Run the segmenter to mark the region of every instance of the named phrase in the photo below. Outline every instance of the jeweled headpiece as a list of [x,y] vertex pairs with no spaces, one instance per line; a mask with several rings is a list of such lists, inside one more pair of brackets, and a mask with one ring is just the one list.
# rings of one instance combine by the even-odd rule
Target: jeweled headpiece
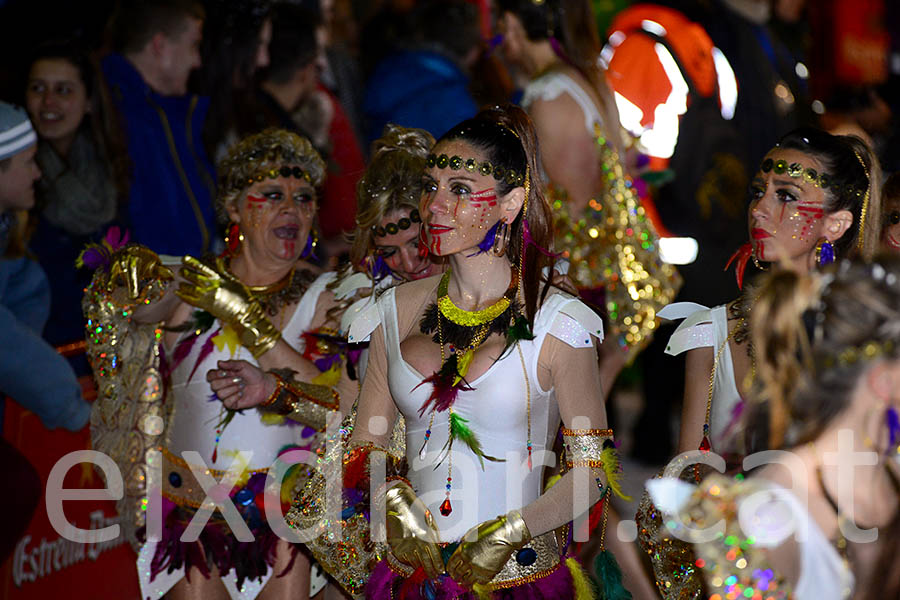
[[469,172],[477,172],[484,176],[492,175],[496,181],[505,181],[508,185],[519,186],[525,185],[525,175],[512,169],[506,170],[500,165],[495,166],[489,161],[480,162],[473,158],[465,159],[457,155],[449,157],[445,154],[435,155],[430,153],[426,160],[426,167],[436,167],[441,169],[448,168],[456,171],[462,169]]
[[413,209],[407,217],[400,218],[396,223],[390,222],[383,226],[379,225],[375,225],[370,228],[376,237],[383,237],[387,235],[394,235],[400,231],[409,229],[413,223],[420,223],[421,219],[418,209]]
[[218,164],[219,180],[219,188],[216,206],[217,215],[223,223],[228,221],[226,207],[235,200],[244,189],[257,182],[280,177],[294,177],[304,179],[316,188],[324,181],[325,164],[308,139],[291,132],[279,129],[268,129],[259,133],[247,136],[229,148],[228,154]]

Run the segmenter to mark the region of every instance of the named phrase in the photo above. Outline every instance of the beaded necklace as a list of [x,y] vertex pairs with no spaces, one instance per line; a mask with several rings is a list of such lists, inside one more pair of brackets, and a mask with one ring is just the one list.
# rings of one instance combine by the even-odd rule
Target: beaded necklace
[[[485,454],[475,433],[469,428],[467,420],[454,412],[453,404],[459,391],[473,391],[464,379],[476,351],[493,332],[505,336],[507,344],[497,361],[518,341],[534,339],[526,319],[521,313],[516,295],[519,289],[519,277],[516,269],[512,269],[511,282],[504,296],[487,308],[477,311],[466,311],[454,305],[447,294],[450,272],[445,272],[437,291],[438,300],[427,309],[420,325],[421,333],[434,334],[433,339],[440,347],[442,365],[439,371],[421,383],[433,383],[433,391],[420,410],[420,416],[431,408],[431,414],[419,454],[421,459],[425,458],[436,411],[448,410],[448,441],[442,450],[448,459],[448,471],[445,500],[440,507],[441,515],[448,516],[452,511],[450,497],[452,486],[452,445],[455,440],[461,441],[478,457],[483,469],[485,459],[499,463],[503,460]],[[530,413],[530,386],[522,355],[518,348],[526,384],[526,413],[528,417],[528,435],[527,446],[530,469],[532,451]]]

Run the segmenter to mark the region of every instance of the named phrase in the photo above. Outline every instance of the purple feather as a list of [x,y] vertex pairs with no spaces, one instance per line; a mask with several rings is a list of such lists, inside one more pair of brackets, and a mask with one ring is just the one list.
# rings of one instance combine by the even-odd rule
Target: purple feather
[[532,238],[529,225],[527,220],[525,219],[523,229],[523,240],[526,246],[530,245],[546,256],[555,259],[562,255],[562,253],[554,253],[542,247]]
[[341,356],[338,352],[334,354],[331,354],[313,361],[316,366],[320,372],[324,372],[329,370],[335,362],[340,363],[341,361]]
[[370,265],[369,272],[374,282],[378,283],[386,277],[392,275],[392,271],[380,254],[376,254],[373,258],[369,258]]
[[202,346],[197,359],[188,379],[189,383],[197,369],[204,359],[213,351],[214,347],[213,338],[222,330],[220,329],[213,334],[209,336]]
[[127,244],[130,236],[128,230],[125,231],[124,235],[122,235],[119,226],[111,226],[105,235],[105,240],[114,251],[118,250]]
[[[398,600],[450,600],[455,599],[476,600],[477,596],[471,589],[463,587],[447,575],[443,575],[437,579],[430,580],[431,588],[427,593],[423,588],[426,586],[416,586],[402,598],[392,593],[392,590],[398,591],[407,578],[392,571],[384,560],[378,562],[370,575],[364,596],[368,600],[385,600],[392,597]],[[518,600],[544,600],[548,598],[574,598],[573,582],[569,568],[561,561],[560,565],[548,575],[536,580],[510,589],[510,597],[514,597]]]
[[195,334],[185,338],[178,343],[173,354],[173,358],[170,369],[170,372],[174,370],[189,354],[195,343],[198,338]]
[[891,448],[896,447],[900,441],[900,416],[898,413],[897,409],[891,406],[886,410],[886,416],[890,439],[890,444]]
[[84,265],[91,269],[95,270],[101,267],[107,267],[110,263],[110,254],[104,246],[94,245],[83,251],[81,258]]
[[491,250],[494,244],[497,232],[502,221],[498,220],[488,231],[482,241],[478,245],[479,250],[467,257],[471,257],[486,253]]

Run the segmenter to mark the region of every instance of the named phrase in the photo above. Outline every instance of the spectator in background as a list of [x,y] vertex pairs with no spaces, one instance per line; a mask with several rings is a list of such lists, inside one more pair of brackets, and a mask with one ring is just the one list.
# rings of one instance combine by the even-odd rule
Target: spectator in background
[[81,389],[70,366],[53,348],[40,338],[40,332],[48,316],[50,296],[46,275],[34,261],[24,256],[23,225],[19,219],[34,205],[33,183],[42,175],[34,160],[37,138],[25,111],[0,101],[0,341],[0,395],[6,394],[36,414],[47,428],[63,427],[75,431],[82,428],[88,421],[90,408],[81,396]]
[[[43,175],[37,185],[37,199],[34,217],[36,225],[28,244],[49,279],[51,294],[50,316],[43,337],[54,346],[83,340],[84,332],[81,304],[84,289],[90,281],[90,273],[73,268],[76,258],[87,243],[98,240],[112,222],[118,220],[128,192],[128,171],[127,152],[117,124],[110,113],[107,94],[88,55],[70,42],[42,46],[31,60],[25,92],[26,107],[39,136],[35,159]],[[89,374],[89,367],[83,354],[70,359],[79,375]]]
[[211,104],[204,128],[204,141],[207,151],[217,162],[225,156],[228,148],[244,135],[259,132],[255,126],[254,78],[258,71],[269,65],[269,46],[272,33],[271,4],[264,0],[206,0],[207,15],[202,46],[203,67],[196,74],[199,92],[214,99]]
[[217,241],[212,201],[215,191],[214,172],[201,142],[203,126],[209,102],[208,98],[186,93],[190,72],[201,65],[199,49],[204,12],[202,6],[193,0],[148,0],[144,2],[129,1],[122,4],[109,23],[114,52],[101,63],[115,104],[124,122],[128,151],[133,166],[128,204],[133,240],[146,245],[158,253],[179,255],[203,253],[213,248]]
[[323,238],[324,250],[318,253],[320,258],[340,256],[349,250],[342,234],[355,228],[355,190],[357,182],[365,169],[363,155],[351,123],[339,100],[322,85],[319,79],[325,59],[322,46],[323,30],[318,14],[294,5],[282,4],[273,8],[273,25],[269,66],[263,73],[257,95],[256,127],[273,126],[294,130],[309,138],[326,161],[327,173],[321,192],[321,206],[319,216],[319,228]]
[[272,36],[269,48],[269,65],[262,74],[260,84],[255,91],[258,110],[253,116],[256,122],[253,127],[258,129],[270,126],[299,131],[312,140],[320,151],[328,143],[327,120],[319,119],[309,123],[309,131],[295,119],[294,113],[317,92],[322,51],[317,34],[319,22],[315,14],[291,4],[274,6]]
[[368,81],[364,107],[368,121],[369,142],[378,138],[387,123],[424,129],[439,137],[454,125],[474,115],[478,111],[469,89],[469,69],[478,56],[480,39],[477,8],[464,0],[427,0],[416,7],[411,17],[413,21],[410,37],[400,42],[407,47],[384,58],[376,68]]

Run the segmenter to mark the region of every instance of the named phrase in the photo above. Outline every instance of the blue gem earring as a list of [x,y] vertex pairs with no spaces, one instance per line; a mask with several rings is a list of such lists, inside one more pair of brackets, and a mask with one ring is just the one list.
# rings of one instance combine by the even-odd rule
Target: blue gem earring
[[834,247],[828,240],[820,240],[815,247],[816,263],[819,266],[825,266],[834,262],[835,258]]
[[316,233],[313,228],[308,235],[307,239],[306,244],[300,256],[300,257],[304,259],[311,258],[315,259],[316,257],[314,253],[316,247],[318,243],[318,238]]

